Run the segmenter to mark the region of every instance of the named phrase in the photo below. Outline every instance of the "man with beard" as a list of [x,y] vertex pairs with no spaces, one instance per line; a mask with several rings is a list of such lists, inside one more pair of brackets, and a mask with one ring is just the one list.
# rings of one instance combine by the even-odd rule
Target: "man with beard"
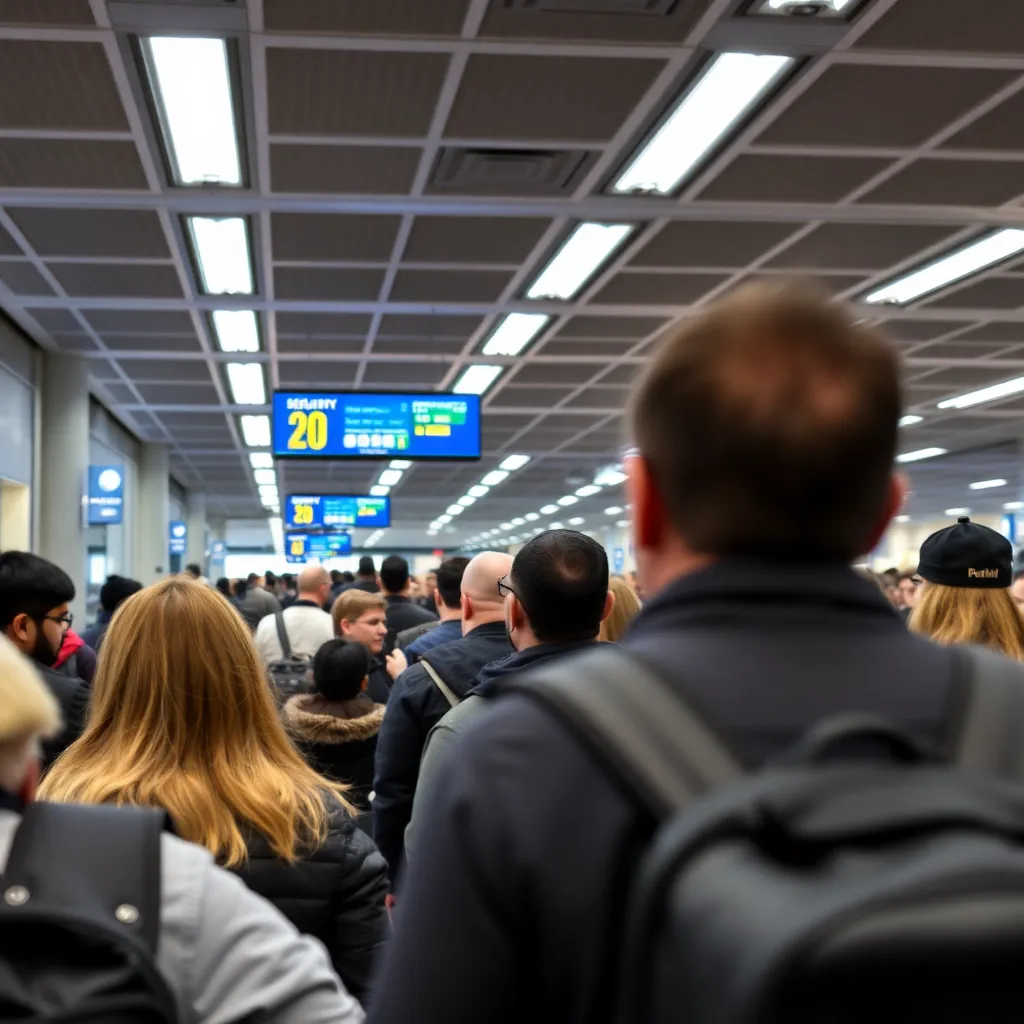
[[62,731],[43,743],[44,770],[68,746],[78,738],[85,724],[89,688],[82,680],[59,673],[53,669],[72,618],[68,605],[75,595],[75,587],[69,576],[57,566],[43,558],[26,552],[9,551],[0,555],[0,630],[35,667],[59,704],[64,725]]

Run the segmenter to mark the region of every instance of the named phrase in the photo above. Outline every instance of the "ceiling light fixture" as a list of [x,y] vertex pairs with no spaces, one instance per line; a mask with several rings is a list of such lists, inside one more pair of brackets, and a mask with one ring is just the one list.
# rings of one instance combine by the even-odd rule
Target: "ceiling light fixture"
[[533,299],[569,300],[575,297],[612,254],[634,230],[635,224],[606,224],[594,222],[583,222],[576,227],[527,290],[527,297]]
[[936,447],[930,447],[897,455],[895,461],[898,463],[909,463],[931,458],[947,454],[947,449]]
[[488,488],[499,485],[507,479],[509,475],[508,471],[500,470],[494,470],[485,475],[481,480],[480,486],[484,486]]
[[476,497],[470,494],[460,497],[457,501],[458,504],[464,507],[468,507],[475,503]]
[[379,476],[378,483],[389,486],[393,486],[399,483],[403,475],[403,470],[393,469],[388,468],[382,471]]
[[568,507],[578,503],[578,498],[574,495],[567,495],[557,499],[557,505],[564,507]]
[[922,416],[910,414],[904,416],[899,420],[898,425],[901,428],[914,426],[924,421]]
[[970,513],[970,508],[964,507],[948,508],[944,512],[945,516],[955,517],[964,516]]
[[218,346],[223,352],[256,352],[260,350],[259,334],[256,314],[250,310],[215,310],[212,315]]
[[628,528],[630,524],[628,520],[618,520],[615,525],[620,528]]
[[616,486],[624,482],[627,478],[626,474],[622,471],[622,465],[616,465],[601,468],[595,476],[594,481],[595,485],[606,487]]
[[529,463],[532,457],[525,454],[514,454],[506,457],[499,465],[499,469],[510,472],[520,469]]
[[248,455],[252,469],[268,469],[273,468],[274,464],[273,456],[269,453],[253,452]]
[[576,517],[568,520],[569,525],[576,526],[581,525],[585,521],[584,517]]
[[511,520],[513,526],[521,526],[525,524],[526,520],[524,517],[516,517]]
[[1024,502],[1018,501],[1003,503],[1002,509],[1006,511],[1016,511],[1024,509]]
[[276,485],[276,474],[274,470],[270,469],[259,469],[254,471],[254,479],[257,485]]
[[898,523],[906,523],[910,521],[911,517],[908,515],[897,515],[894,521]]
[[547,504],[540,509],[540,513],[543,515],[548,515],[556,513],[559,511],[559,506],[556,504]]
[[258,490],[261,498],[271,498],[274,500],[278,500],[278,490],[276,484],[272,484],[270,485],[259,485]]
[[657,131],[639,150],[613,184],[612,191],[619,193],[643,192],[663,195],[673,192],[710,152],[795,64],[794,57],[740,53],[722,53],[709,64],[703,74],[684,95]]
[[253,281],[246,220],[241,217],[216,218],[192,216],[187,219],[197,262],[202,290],[206,295],[223,294],[253,294]]
[[270,447],[271,441],[270,418],[266,415],[242,415],[240,419],[242,433],[246,445],[250,447]]
[[453,504],[447,507],[446,513],[451,516],[461,515],[465,510],[464,506],[456,504]]
[[476,364],[466,367],[453,388],[453,393],[483,395],[503,372],[503,366]]
[[262,366],[258,363],[228,363],[226,369],[229,385],[235,403],[241,405],[266,405],[266,392]]
[[575,492],[575,496],[582,498],[589,497],[599,493],[602,488],[597,485],[591,484],[578,488]]
[[221,38],[157,37],[143,39],[143,48],[151,74],[159,120],[171,165],[172,177],[176,185],[205,184],[236,186],[241,184],[241,172],[226,41]]
[[551,319],[549,315],[537,314],[511,313],[505,316],[482,348],[482,353],[486,355],[515,356],[522,352]]
[[511,522],[501,523],[499,528],[503,531],[510,531],[514,528]]
[[622,513],[623,508],[618,506],[612,506],[604,510],[605,514],[610,515],[617,515]]
[[899,278],[866,295],[862,301],[871,304],[906,304],[969,277],[1010,257],[1024,251],[1024,229],[1001,229],[935,260],[914,272]]
[[1019,377],[956,397],[938,403],[938,408],[943,409],[952,408],[961,409],[1011,396],[1024,391],[1024,377]]
[[375,497],[383,497],[388,495],[390,491],[390,487],[386,485],[376,484],[369,488],[369,495]]
[[550,530],[557,530],[564,529],[564,525],[560,522],[552,522],[549,527]]
[[1007,484],[1007,480],[1003,478],[996,478],[975,482],[969,484],[969,489],[975,491],[1005,487]]
[[537,521],[540,517],[538,513],[534,512],[530,512],[525,514],[524,519],[529,522]]
[[395,470],[406,470],[412,467],[413,463],[407,460],[392,460],[389,464],[389,468]]
[[452,516],[445,514],[438,517],[437,522],[443,525],[446,525],[452,521]]
[[481,483],[474,485],[467,490],[467,494],[477,498],[485,497],[491,488]]

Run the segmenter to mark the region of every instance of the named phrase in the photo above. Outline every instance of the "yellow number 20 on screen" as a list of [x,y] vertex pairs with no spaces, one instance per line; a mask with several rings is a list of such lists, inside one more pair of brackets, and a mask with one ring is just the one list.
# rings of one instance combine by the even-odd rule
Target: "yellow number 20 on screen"
[[323,449],[327,445],[328,431],[328,422],[326,414],[321,411],[315,411],[307,414],[301,411],[295,411],[290,414],[288,421],[290,426],[294,428],[288,442],[288,450],[306,450],[307,448],[318,451]]

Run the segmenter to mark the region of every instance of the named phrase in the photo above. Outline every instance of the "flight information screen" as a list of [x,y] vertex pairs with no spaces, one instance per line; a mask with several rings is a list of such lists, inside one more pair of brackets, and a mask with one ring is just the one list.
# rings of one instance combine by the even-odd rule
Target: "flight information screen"
[[319,534],[313,534],[302,532],[286,532],[285,537],[285,554],[287,562],[304,563],[312,559],[324,560],[351,554],[352,548],[351,534],[347,532],[339,532]]
[[481,454],[480,397],[475,395],[390,393],[351,393],[278,391],[273,394],[272,415],[272,442],[275,456],[286,458],[398,458],[418,460],[443,459],[476,460]]
[[390,526],[390,498],[347,495],[290,495],[286,497],[284,513],[286,529],[315,530],[348,527],[385,528]]

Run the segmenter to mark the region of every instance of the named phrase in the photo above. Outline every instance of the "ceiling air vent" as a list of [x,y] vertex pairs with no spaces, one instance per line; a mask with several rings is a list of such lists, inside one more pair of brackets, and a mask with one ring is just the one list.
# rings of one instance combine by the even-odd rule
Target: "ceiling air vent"
[[489,149],[446,147],[441,152],[431,180],[431,190],[490,195],[558,195],[571,190],[590,154],[583,151]]
[[504,0],[504,9],[543,13],[573,13],[595,15],[621,14],[638,15],[668,15],[680,0]]

